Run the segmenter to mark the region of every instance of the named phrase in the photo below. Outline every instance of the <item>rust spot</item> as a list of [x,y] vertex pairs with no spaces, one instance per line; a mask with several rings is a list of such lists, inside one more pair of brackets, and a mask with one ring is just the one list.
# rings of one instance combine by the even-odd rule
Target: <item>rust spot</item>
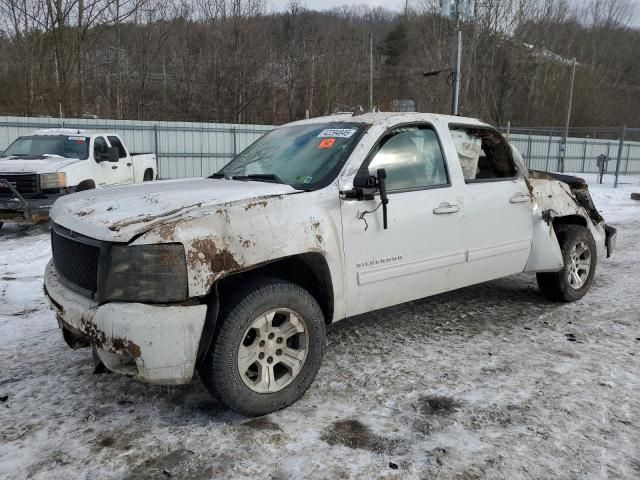
[[245,248],[250,248],[252,246],[252,242],[249,240],[244,240],[243,239],[242,244]]
[[262,206],[260,207],[266,208],[267,204],[267,202],[266,200],[262,200],[260,201],[252,202],[248,204],[244,207],[245,211],[247,211],[255,207]]
[[106,344],[106,337],[105,333],[98,329],[96,325],[92,322],[84,318],[80,320],[83,327],[82,330],[87,337],[88,337],[91,344],[101,348]]
[[177,226],[175,222],[170,224],[163,225],[158,228],[158,236],[163,240],[168,241],[174,239],[175,231]]
[[82,329],[91,344],[97,347],[116,353],[124,353],[134,358],[137,358],[141,356],[141,351],[139,346],[130,340],[117,337],[108,338],[93,322],[83,318],[81,319]]
[[319,234],[316,235],[316,240],[318,244],[321,244],[323,240],[323,237]]
[[210,239],[196,239],[191,244],[191,249],[187,256],[187,262],[192,267],[198,265],[205,265],[209,266],[214,273],[235,270],[241,268],[241,266],[231,253],[226,249],[218,249],[214,241]]
[[316,230],[319,229],[320,226],[320,222],[318,221],[316,221],[311,224],[312,228]]
[[130,340],[117,337],[114,337],[111,342],[112,348],[117,351],[124,352],[133,358],[139,358],[141,355],[141,351],[139,346]]

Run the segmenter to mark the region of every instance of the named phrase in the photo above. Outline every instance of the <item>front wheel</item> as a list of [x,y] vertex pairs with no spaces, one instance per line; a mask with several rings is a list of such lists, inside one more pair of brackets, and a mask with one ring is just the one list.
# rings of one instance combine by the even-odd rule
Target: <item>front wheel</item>
[[289,406],[302,396],[313,381],[319,369],[325,349],[326,335],[324,316],[316,300],[303,288],[291,282],[270,278],[265,278],[250,282],[238,291],[222,306],[213,343],[199,370],[200,376],[207,389],[216,396],[229,408],[243,415],[252,416],[263,415]]
[[549,298],[556,301],[573,302],[583,297],[591,287],[595,273],[597,261],[597,252],[595,242],[592,235],[586,227],[575,225],[562,225],[557,228],[556,233],[560,246],[564,262],[563,269],[557,272],[537,274],[537,282],[542,292]]

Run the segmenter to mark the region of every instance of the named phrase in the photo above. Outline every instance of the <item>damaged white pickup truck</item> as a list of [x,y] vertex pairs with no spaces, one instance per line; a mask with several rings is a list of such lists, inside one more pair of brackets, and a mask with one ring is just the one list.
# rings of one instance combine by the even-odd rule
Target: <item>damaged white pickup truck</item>
[[196,368],[205,386],[230,408],[245,415],[261,415],[290,405],[304,393],[318,372],[325,347],[325,325],[350,316],[521,272],[536,272],[541,291],[552,299],[571,302],[582,297],[592,284],[598,258],[609,256],[615,245],[615,230],[606,225],[594,206],[585,183],[577,178],[527,171],[517,151],[493,128],[474,119],[426,114],[372,114],[323,117],[289,124],[267,133],[211,178],[161,182],[79,193],[60,199],[51,211],[53,258],[45,272],[45,288],[67,343],[73,348],[91,346],[107,368],[151,383],[188,384]]

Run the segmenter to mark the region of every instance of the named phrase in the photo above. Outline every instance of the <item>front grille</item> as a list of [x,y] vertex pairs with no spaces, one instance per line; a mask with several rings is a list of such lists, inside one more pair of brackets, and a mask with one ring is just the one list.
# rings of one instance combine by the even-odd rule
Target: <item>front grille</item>
[[100,255],[100,247],[93,245],[62,235],[56,231],[56,227],[52,228],[52,249],[54,265],[58,274],[79,287],[84,290],[92,292],[96,292],[97,288],[98,268]]
[[[34,194],[38,192],[38,176],[34,174],[0,174],[0,179],[5,179],[14,186],[19,193],[23,195]],[[10,196],[14,193],[9,189],[0,185],[0,196]]]

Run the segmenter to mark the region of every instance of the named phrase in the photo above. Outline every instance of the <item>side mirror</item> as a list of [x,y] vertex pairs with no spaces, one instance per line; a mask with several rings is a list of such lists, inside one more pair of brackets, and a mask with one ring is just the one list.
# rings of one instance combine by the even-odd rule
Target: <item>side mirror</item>
[[108,147],[107,153],[107,157],[109,162],[118,162],[119,160],[119,152],[117,147]]
[[361,176],[356,176],[354,179],[354,185],[355,197],[359,200],[372,200],[376,191],[379,191],[383,215],[383,225],[384,229],[388,229],[387,220],[387,206],[389,202],[386,187],[386,182],[387,174],[385,168],[381,168],[376,171],[376,176],[369,175]]
[[376,177],[372,175],[365,175],[361,176],[355,176],[353,184],[354,188],[356,195],[355,195],[358,200],[369,200],[373,199],[374,195],[378,188],[378,181]]

